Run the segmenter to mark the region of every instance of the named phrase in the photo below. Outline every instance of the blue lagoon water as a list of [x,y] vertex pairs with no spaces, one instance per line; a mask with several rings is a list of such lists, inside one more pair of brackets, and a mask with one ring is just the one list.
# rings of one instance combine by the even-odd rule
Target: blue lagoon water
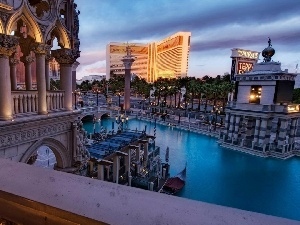
[[[180,192],[179,196],[190,199],[262,213],[282,217],[300,220],[300,158],[295,157],[287,160],[264,158],[254,156],[222,148],[217,144],[216,139],[207,136],[194,133],[167,126],[157,124],[156,131],[156,145],[161,146],[161,158],[164,160],[165,151],[168,146],[170,150],[169,162],[171,166],[171,176],[175,175],[182,170],[187,162],[187,178],[185,188]],[[139,130],[147,129],[147,133],[153,134],[154,123],[134,119],[130,119],[128,125],[129,129],[135,130],[136,128]],[[106,119],[101,121],[102,126],[110,130],[112,129],[112,119]],[[84,126],[88,133],[93,132],[93,126],[92,122],[86,122]],[[96,131],[100,130],[100,124],[96,122]],[[113,128],[117,129],[116,123]]]

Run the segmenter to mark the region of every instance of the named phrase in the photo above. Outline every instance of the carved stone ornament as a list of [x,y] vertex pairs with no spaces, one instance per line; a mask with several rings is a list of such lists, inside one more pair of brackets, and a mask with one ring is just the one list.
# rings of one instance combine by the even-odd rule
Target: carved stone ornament
[[45,33],[47,29],[47,25],[45,25],[38,23],[38,24],[40,28],[42,33],[45,34]]
[[29,8],[35,17],[36,16],[38,19],[43,20],[47,20],[49,18],[50,14],[50,10],[51,6],[50,5],[49,0],[28,0],[28,4]]
[[16,51],[16,48],[18,44],[18,38],[14,36],[2,34],[0,34],[0,55],[8,56],[12,55],[12,53]]
[[51,51],[51,55],[55,58],[58,63],[63,64],[73,64],[80,55],[80,52],[75,50],[75,51],[71,49],[59,49]]
[[13,65],[17,65],[20,61],[19,59],[15,58],[10,58],[9,61],[10,65],[15,66]]
[[0,18],[3,22],[5,24],[9,17],[9,14],[5,13],[0,11]]
[[51,47],[49,45],[41,43],[34,43],[32,47],[32,49],[35,53],[36,54],[42,54],[46,55],[49,51]]
[[1,135],[0,136],[0,148],[7,147],[12,145],[16,145],[28,142],[29,141],[35,140],[38,138],[48,137],[60,133],[66,132],[70,129],[69,124],[71,123],[67,122],[60,122],[62,123],[57,123],[54,125],[47,125],[36,128],[30,128],[20,131],[21,130],[16,130],[15,132],[7,134]]

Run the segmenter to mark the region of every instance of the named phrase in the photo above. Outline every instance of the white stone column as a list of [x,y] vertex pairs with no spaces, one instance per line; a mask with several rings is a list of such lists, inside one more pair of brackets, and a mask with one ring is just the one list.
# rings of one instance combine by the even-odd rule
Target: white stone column
[[[21,60],[24,64],[25,70],[25,82],[26,90],[32,90],[32,75],[31,70],[32,64],[35,60],[33,56],[29,55],[27,56],[23,56],[22,55]],[[38,74],[37,75],[38,77]]]
[[46,86],[46,90],[49,91],[50,89],[50,77],[49,72],[50,74],[49,68],[50,70],[50,64],[51,56],[48,52],[48,54],[46,54],[45,59],[45,74]]
[[97,167],[97,178],[100,180],[104,180],[104,165],[98,164]]
[[131,150],[128,146],[127,153],[129,155],[125,156],[125,171],[128,175],[128,177],[130,172],[131,158]]
[[16,65],[19,64],[19,60],[16,58],[16,54],[14,53],[12,57],[9,58],[10,70],[11,87],[12,92],[13,91],[17,90],[17,86],[16,71]]
[[53,56],[60,65],[60,73],[61,89],[65,91],[64,96],[64,108],[67,110],[73,110],[72,103],[72,68],[73,64],[79,56],[79,52],[75,52],[70,49],[59,49],[57,50],[51,51],[51,52]]
[[0,34],[0,72],[1,70],[0,79],[0,120],[11,120],[12,118],[12,103],[11,88],[10,75],[9,60],[9,56],[13,54],[12,53],[16,51],[16,47],[18,44],[18,40],[16,37],[8,35],[2,34]]
[[113,182],[114,182],[118,184],[119,182],[119,176],[120,164],[120,160],[118,155],[115,155],[113,159]]
[[45,57],[47,53],[49,50],[49,46],[45,44],[40,43],[36,43],[34,46],[33,51],[35,52],[36,60],[36,77],[37,81],[38,99],[38,114],[44,115],[48,113],[47,106],[47,92],[46,88],[45,69]]

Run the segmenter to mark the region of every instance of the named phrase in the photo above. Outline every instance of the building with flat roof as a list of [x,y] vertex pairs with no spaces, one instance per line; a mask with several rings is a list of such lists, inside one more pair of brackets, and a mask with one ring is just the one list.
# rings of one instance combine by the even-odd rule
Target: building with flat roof
[[106,75],[108,80],[111,74],[120,75],[125,75],[125,68],[123,63],[121,60],[124,55],[126,55],[126,48],[129,44],[131,50],[131,54],[135,56],[135,60],[131,68],[131,73],[145,79],[149,82],[152,82],[156,80],[160,77],[169,78],[186,77],[188,72],[188,62],[190,46],[190,42],[191,32],[178,32],[160,41],[145,44],[141,43],[126,43],[112,42],[107,45],[106,52]]

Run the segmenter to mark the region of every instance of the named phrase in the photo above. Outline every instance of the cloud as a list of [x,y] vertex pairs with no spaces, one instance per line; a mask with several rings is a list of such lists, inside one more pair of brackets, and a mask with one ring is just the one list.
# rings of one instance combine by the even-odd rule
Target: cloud
[[[300,0],[274,0],[270,1],[254,0],[184,0],[172,0],[172,3],[168,0],[142,1],[131,1],[129,5],[127,0],[90,0],[87,4],[86,0],[75,0],[81,13],[79,17],[80,21],[81,56],[79,60],[82,74],[93,70],[85,69],[94,64],[105,67],[101,62],[105,62],[105,53],[106,45],[110,42],[133,42],[148,43],[152,41],[158,41],[178,31],[188,31],[192,33],[189,75],[208,73],[220,73],[219,71],[227,72],[229,67],[226,63],[231,52],[230,48],[241,48],[262,51],[267,44],[267,37],[271,37],[273,46],[286,62],[294,60],[292,55],[299,58],[300,14]],[[218,72],[213,63],[214,59],[220,62]],[[195,66],[204,63],[203,67]],[[287,53],[294,53],[285,55]]]

